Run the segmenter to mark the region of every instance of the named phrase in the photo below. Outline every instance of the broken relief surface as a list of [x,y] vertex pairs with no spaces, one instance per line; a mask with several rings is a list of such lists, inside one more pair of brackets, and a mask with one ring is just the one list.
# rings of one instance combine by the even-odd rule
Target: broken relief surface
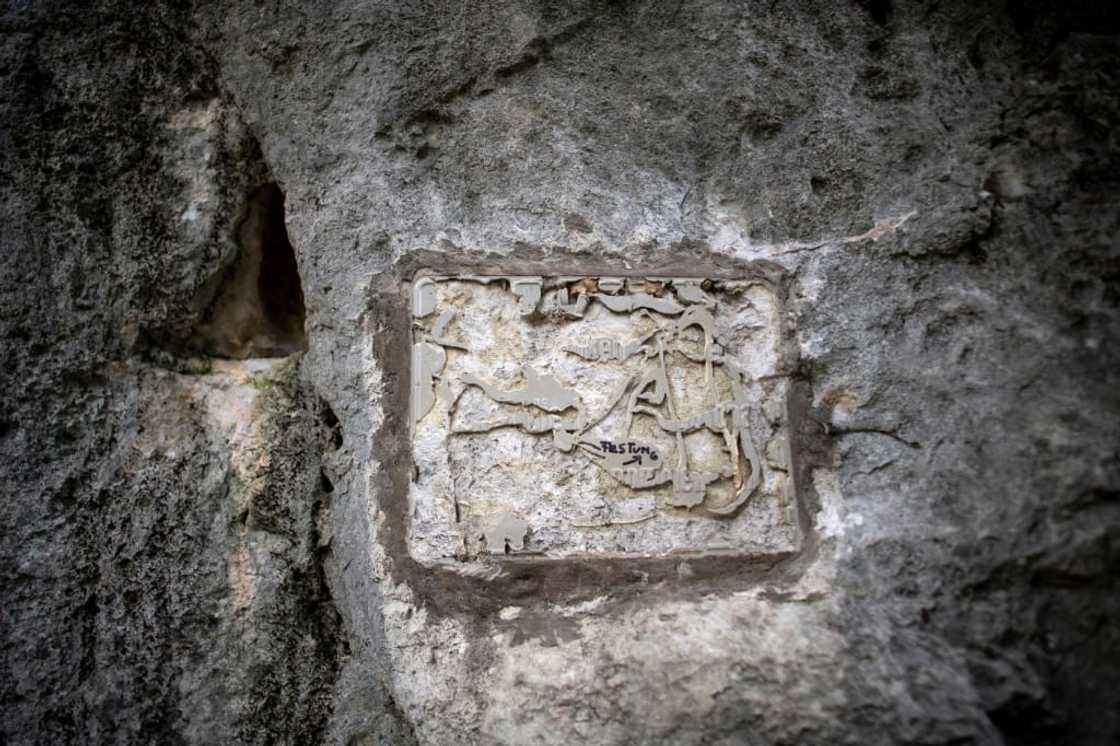
[[635,557],[732,552],[752,555],[797,551],[800,541],[789,455],[786,402],[789,385],[781,352],[782,323],[777,290],[764,279],[569,277],[421,276],[412,285],[411,417],[414,476],[410,489],[409,551],[420,562],[432,565],[470,561],[484,556]]

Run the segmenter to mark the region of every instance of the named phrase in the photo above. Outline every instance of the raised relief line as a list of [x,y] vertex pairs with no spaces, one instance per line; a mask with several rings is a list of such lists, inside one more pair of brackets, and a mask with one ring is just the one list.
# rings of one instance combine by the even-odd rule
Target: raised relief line
[[751,470],[746,483],[737,490],[735,499],[723,506],[706,508],[705,512],[714,516],[732,516],[754,494],[762,480],[762,462],[749,431],[748,409],[749,403],[744,382],[746,377],[744,372],[736,366],[728,366],[734,374],[732,378],[732,393],[734,404],[732,422],[733,429],[729,444],[734,462],[737,482],[741,481],[741,464],[744,459]]
[[[418,321],[413,324],[421,329],[420,339],[413,344],[412,363],[412,421],[414,425],[422,420],[432,409],[437,398],[446,401],[450,395],[448,382],[439,378],[447,363],[447,347],[469,352],[467,346],[445,337],[446,329],[455,316],[454,310],[444,310],[429,331]],[[434,283],[428,277],[418,282],[428,281],[422,288],[418,287],[414,295],[414,314],[430,315],[435,309]]]
[[710,306],[715,306],[716,302],[705,293],[702,287],[702,283],[693,279],[683,278],[670,278],[671,287],[679,300],[686,303],[693,304],[700,304]]
[[522,388],[504,391],[470,373],[464,373],[461,379],[464,384],[478,387],[491,399],[500,403],[521,404],[532,405],[550,412],[560,412],[569,408],[574,408],[582,414],[585,410],[582,400],[579,394],[567,388],[559,381],[551,375],[539,373],[529,365],[523,368],[525,384]]
[[622,363],[645,349],[645,343],[661,330],[655,329],[637,341],[627,342],[621,342],[614,338],[604,337],[593,339],[589,344],[577,346],[565,345],[560,348],[564,351],[572,353],[586,360],[594,362],[615,362]]
[[542,277],[535,277],[524,276],[507,278],[511,292],[518,297],[518,310],[521,315],[530,315],[535,312],[540,301],[542,292]]
[[569,526],[577,528],[607,528],[615,526],[628,525],[632,525],[648,521],[656,516],[657,511],[653,510],[646,514],[641,516],[629,519],[611,519],[598,523],[594,523],[570,521]]
[[413,424],[418,423],[434,406],[435,400],[434,381],[443,370],[446,360],[446,353],[441,347],[423,341],[413,344],[412,368],[413,384]]
[[535,416],[527,412],[517,412],[510,415],[509,419],[491,421],[471,426],[455,428],[449,431],[453,434],[474,434],[486,432],[505,427],[517,427],[522,428],[529,434],[543,434],[558,430],[571,433],[578,432],[581,428],[581,422],[570,423],[564,420],[557,414],[550,414]]
[[685,308],[669,298],[659,298],[643,291],[626,295],[608,295],[600,293],[594,294],[593,298],[615,313],[624,313],[642,309],[646,309],[666,315],[676,315],[684,312]]
[[435,281],[430,277],[423,277],[418,279],[414,282],[413,293],[413,316],[416,318],[422,318],[427,316],[435,310],[436,303],[435,286]]
[[704,347],[705,383],[712,383],[714,320],[708,309],[701,306],[693,306],[686,311],[677,322],[674,334],[679,335],[692,326],[698,326],[704,334]]
[[469,352],[469,348],[465,345],[461,343],[447,338],[445,335],[447,327],[455,316],[455,312],[451,310],[445,310],[439,317],[428,335],[428,341],[444,347],[448,347]]
[[[621,463],[612,455],[599,453],[599,446],[580,440],[580,449],[617,481],[635,489],[658,486],[672,480],[674,493],[666,501],[668,506],[690,508],[700,504],[706,495],[707,485],[719,479],[734,476],[738,496],[732,503],[712,510],[715,515],[731,515],[749,498],[760,479],[760,466],[751,436],[736,427],[734,432],[727,430],[725,417],[728,410],[735,410],[735,401],[718,402],[712,409],[690,418],[677,419],[668,384],[663,341],[658,337],[658,367],[646,372],[632,393],[627,413],[626,433],[631,431],[634,413],[653,416],[662,430],[674,434],[677,441],[678,466],[670,472],[663,461],[656,467],[631,465],[632,461]],[[718,472],[702,471],[693,474],[689,469],[683,434],[704,427],[722,435],[731,464],[725,464]],[[722,355],[718,360],[713,350],[714,320],[709,310],[702,306],[694,306],[668,327],[658,328],[645,337],[643,342],[660,332],[667,332],[673,339],[691,326],[698,326],[704,334],[704,356],[700,359],[686,355],[692,362],[705,362],[705,380],[713,385],[712,364],[722,364]],[[746,486],[748,494],[742,494],[743,484],[740,453],[747,458],[752,478]],[[595,421],[601,421],[625,394],[633,378],[627,380],[603,415]],[[645,401],[656,406],[667,404],[670,410],[670,418],[639,401]],[[605,344],[600,356],[610,358]],[[741,378],[744,373],[733,365],[735,374]],[[571,446],[573,438],[564,440],[563,446]],[[741,448],[739,440],[746,440]]]

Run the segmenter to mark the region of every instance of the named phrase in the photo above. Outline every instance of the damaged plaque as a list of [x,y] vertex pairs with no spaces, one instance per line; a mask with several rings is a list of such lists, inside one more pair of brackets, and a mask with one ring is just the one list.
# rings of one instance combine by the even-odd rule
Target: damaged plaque
[[797,551],[800,541],[789,456],[786,400],[789,386],[783,354],[781,308],[777,290],[764,278],[553,276],[421,276],[412,285],[411,417],[414,476],[410,490],[410,554],[427,565],[469,561],[485,557],[644,557],[722,552],[765,554]]

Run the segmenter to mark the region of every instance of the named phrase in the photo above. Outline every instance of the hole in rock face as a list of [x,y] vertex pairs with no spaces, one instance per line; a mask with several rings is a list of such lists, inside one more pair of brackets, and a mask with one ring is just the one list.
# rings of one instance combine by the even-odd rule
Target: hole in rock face
[[250,198],[237,232],[239,255],[228,271],[205,320],[197,331],[192,346],[207,354],[236,359],[255,357],[281,357],[306,349],[304,298],[294,252],[287,235],[284,212],[284,195],[276,184],[270,183],[257,190]]

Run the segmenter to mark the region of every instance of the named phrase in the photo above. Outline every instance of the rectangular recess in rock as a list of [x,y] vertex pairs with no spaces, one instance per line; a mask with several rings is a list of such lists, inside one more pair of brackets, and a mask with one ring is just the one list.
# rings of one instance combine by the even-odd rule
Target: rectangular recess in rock
[[797,552],[801,543],[790,458],[787,401],[790,385],[783,361],[782,316],[778,291],[767,279],[710,279],[701,277],[499,276],[416,276],[411,286],[412,344],[410,403],[413,473],[409,491],[408,546],[413,558],[430,567],[487,558],[613,558],[721,554],[771,555]]

